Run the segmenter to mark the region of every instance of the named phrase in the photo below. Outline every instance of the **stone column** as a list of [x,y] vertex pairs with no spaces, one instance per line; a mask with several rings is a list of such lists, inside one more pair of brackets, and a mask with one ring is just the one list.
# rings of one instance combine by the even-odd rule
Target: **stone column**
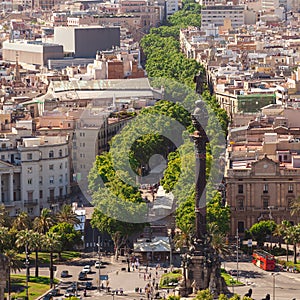
[[8,280],[8,275],[9,263],[7,257],[0,253],[0,271],[1,269],[0,276],[0,299],[4,299],[4,290],[6,286],[7,278]]
[[11,203],[14,199],[13,190],[13,173],[12,171],[9,175],[9,195],[10,201]]

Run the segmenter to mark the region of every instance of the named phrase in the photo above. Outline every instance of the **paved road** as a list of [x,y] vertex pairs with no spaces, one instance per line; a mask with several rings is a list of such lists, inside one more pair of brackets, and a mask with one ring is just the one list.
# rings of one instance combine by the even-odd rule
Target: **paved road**
[[[246,285],[239,287],[229,288],[231,292],[243,295],[252,287],[253,292],[252,297],[256,300],[262,300],[268,292],[271,296],[271,300],[289,300],[296,299],[300,300],[300,274],[284,272],[276,272],[275,278],[268,272],[262,270],[255,266],[250,262],[239,262],[240,278],[238,279]],[[113,290],[122,288],[127,297],[126,298],[139,300],[146,299],[144,291],[146,284],[153,282],[153,275],[155,278],[155,284],[159,279],[164,270],[159,269],[157,279],[155,273],[155,267],[148,271],[148,275],[144,279],[145,268],[141,268],[140,272],[136,271],[127,272],[127,263],[124,261],[112,262],[110,258],[106,257],[102,259],[105,263],[105,268],[100,269],[101,275],[108,275],[109,287]],[[82,270],[83,266],[88,264],[93,265],[97,259],[95,256],[94,258],[87,258],[78,260],[67,265],[58,265],[55,277],[61,279],[65,287],[60,289],[63,294],[66,287],[74,281],[78,281],[78,273]],[[88,275],[88,281],[92,281],[95,289],[87,292],[87,299],[120,300],[125,298],[124,296],[116,295],[97,290],[98,284],[98,279],[99,271],[92,266],[92,273]],[[237,268],[236,262],[225,262],[225,269],[228,270]],[[60,277],[61,270],[68,270],[71,276],[66,279]],[[49,277],[49,272],[48,268],[41,268],[40,273]],[[142,289],[142,293],[136,293],[134,289],[138,287]],[[273,293],[274,281],[275,279],[275,296],[273,299]],[[83,290],[79,290],[78,294],[83,297]],[[151,279],[146,278],[151,271]],[[167,292],[160,290],[161,296]],[[65,297],[61,296],[54,299],[61,299]],[[103,281],[104,288],[106,285],[106,281]]]
[[[103,283],[104,290],[98,291],[99,280],[98,282],[99,274],[99,269],[94,268],[94,264],[97,258],[92,258],[82,259],[78,261],[74,262],[70,265],[58,265],[55,273],[55,277],[61,280],[62,284],[60,288],[62,294],[65,294],[65,288],[70,285],[73,281],[79,281],[79,287],[87,281],[92,281],[94,288],[93,290],[88,290],[87,293],[88,299],[102,299],[123,298],[125,297],[119,294],[113,296],[111,292],[107,294],[106,286],[108,285],[111,290],[118,290],[123,289],[123,293],[128,296],[126,298],[139,299],[146,299],[145,294],[145,288],[147,284],[154,285],[159,282],[160,276],[164,271],[163,269],[149,268],[147,274],[145,267],[141,267],[137,270],[128,272],[127,263],[121,259],[117,262],[112,261],[111,258],[106,257],[102,259],[104,262],[104,268],[100,268],[100,275],[108,275],[108,281],[101,281],[100,286],[101,288]],[[83,266],[88,264],[92,266],[92,272],[89,274],[87,279],[83,281],[78,280],[78,273],[82,270]],[[68,278],[60,278],[61,270],[68,270],[70,275]],[[78,291],[78,296],[83,296],[83,288]],[[135,288],[141,288],[143,293],[135,292]],[[163,295],[167,291],[162,291],[158,291]],[[59,299],[63,296],[55,297],[55,299]],[[43,272],[49,273],[48,269]],[[151,278],[148,277],[151,273]]]
[[[246,286],[230,288],[230,290],[241,295],[244,295],[251,287],[253,291],[252,295],[253,299],[259,300],[265,297],[268,292],[271,296],[271,299],[281,300],[285,300],[300,299],[300,274],[297,274],[285,272],[268,272],[260,269],[251,263],[249,262],[240,262],[238,267],[241,273],[239,280],[246,284],[244,285]],[[237,265],[236,262],[225,262],[225,270],[237,269]],[[274,287],[275,282],[275,297],[273,297]],[[273,274],[275,277],[274,279]]]

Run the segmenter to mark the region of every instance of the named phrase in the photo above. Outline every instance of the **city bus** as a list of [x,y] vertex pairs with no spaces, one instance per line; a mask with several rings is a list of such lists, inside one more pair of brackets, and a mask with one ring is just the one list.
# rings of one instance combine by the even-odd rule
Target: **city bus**
[[252,263],[262,269],[267,271],[271,271],[275,269],[275,259],[273,255],[263,250],[255,250],[253,253]]

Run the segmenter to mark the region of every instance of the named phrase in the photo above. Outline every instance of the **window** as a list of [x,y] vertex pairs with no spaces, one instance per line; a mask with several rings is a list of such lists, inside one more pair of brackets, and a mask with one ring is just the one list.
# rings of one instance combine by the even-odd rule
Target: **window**
[[244,209],[244,199],[242,198],[238,198],[237,201],[237,209]]
[[28,214],[33,214],[33,208],[31,207],[27,209]]
[[43,177],[41,175],[39,178],[39,184],[42,185],[43,183]]
[[32,160],[32,153],[27,153],[27,158],[28,160]]
[[39,190],[39,198],[42,199],[43,197],[43,190]]
[[53,158],[54,156],[54,152],[55,151],[51,150],[49,152],[49,158]]
[[1,155],[1,160],[5,160],[5,155]]
[[59,168],[60,169],[64,168],[63,167],[63,164],[61,162]]
[[268,209],[269,205],[269,199],[267,198],[263,198],[263,209]]
[[28,167],[27,169],[27,173],[30,174],[32,173],[32,167]]
[[32,179],[30,177],[28,180],[28,184],[31,185],[32,183]]
[[54,165],[52,164],[50,165],[49,166],[49,170],[54,170]]
[[288,193],[293,193],[293,184],[289,184],[288,189]]
[[62,157],[62,150],[60,148],[59,153],[59,157]]
[[40,170],[41,172],[43,170],[43,166],[41,164],[39,168]]
[[19,208],[18,207],[15,211],[15,214],[18,215],[21,213],[21,209]]
[[263,187],[263,193],[268,193],[268,184],[264,184]]
[[62,183],[63,181],[63,175],[59,175],[59,183]]
[[238,193],[241,194],[243,193],[243,185],[238,185]]
[[54,184],[54,176],[50,176],[49,181],[50,184]]
[[244,233],[245,229],[244,225],[244,221],[238,221],[238,232],[240,233]]
[[33,201],[33,191],[28,191],[27,194],[28,201]]

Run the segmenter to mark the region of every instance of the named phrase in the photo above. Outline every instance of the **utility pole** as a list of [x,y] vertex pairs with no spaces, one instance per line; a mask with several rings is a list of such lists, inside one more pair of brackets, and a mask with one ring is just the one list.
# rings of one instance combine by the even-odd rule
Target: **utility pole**
[[98,274],[98,290],[100,293],[100,277],[101,273],[100,268],[101,270],[100,266],[101,268],[101,251],[100,238],[100,234],[98,237],[98,259],[99,263]]

